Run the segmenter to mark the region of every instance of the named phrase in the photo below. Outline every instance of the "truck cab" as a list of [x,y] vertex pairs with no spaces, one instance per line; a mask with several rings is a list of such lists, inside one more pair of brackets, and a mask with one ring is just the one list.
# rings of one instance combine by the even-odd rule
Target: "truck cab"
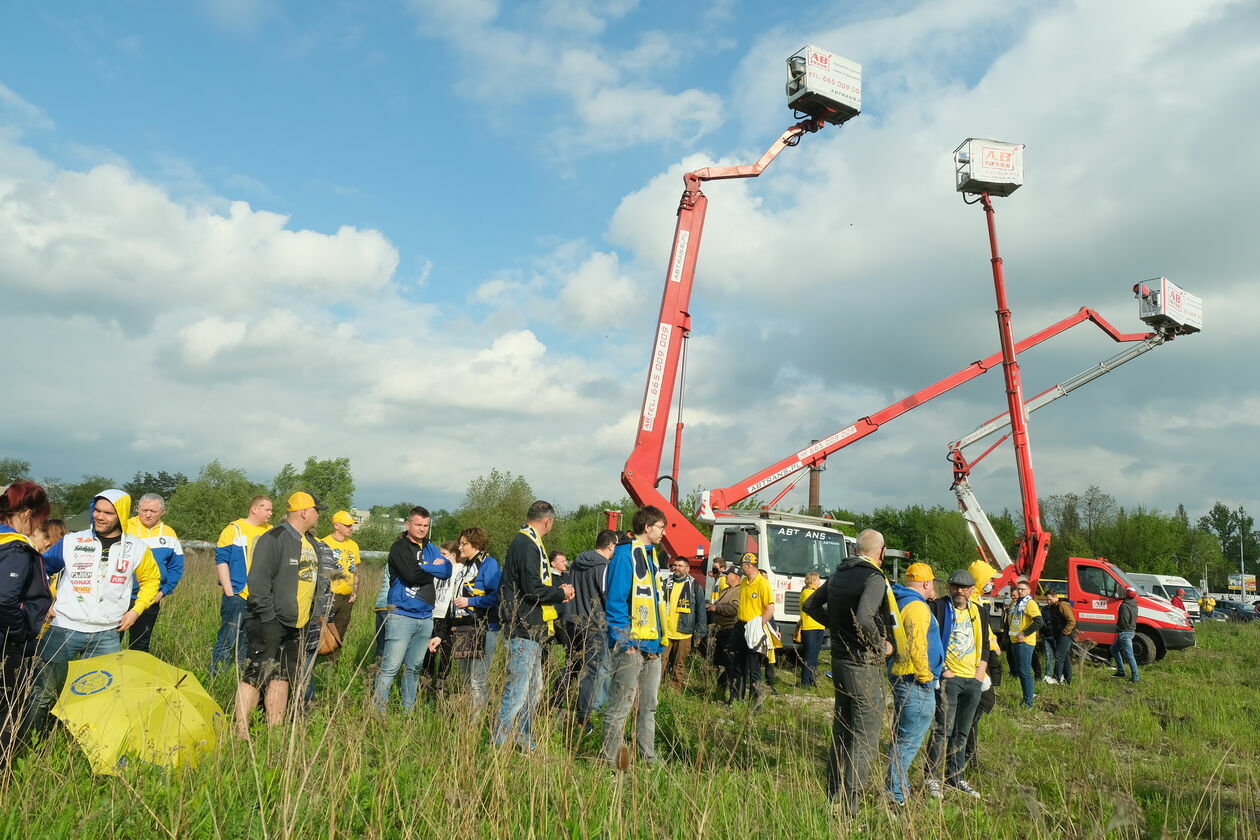
[[[775,619],[784,641],[793,637],[800,614],[800,597],[806,573],[815,572],[825,579],[844,558],[854,553],[855,541],[838,530],[841,526],[851,524],[830,519],[776,511],[732,511],[719,511],[714,523],[705,572],[717,562],[738,565],[743,554],[750,551],[758,554],[760,571],[766,575],[775,599]],[[711,595],[714,580],[706,575],[707,585]]]
[[1141,665],[1161,658],[1170,651],[1195,646],[1195,633],[1186,615],[1162,600],[1144,594],[1125,572],[1103,558],[1085,558],[1069,557],[1068,562],[1068,598],[1077,619],[1078,639],[1109,646],[1115,641],[1119,605],[1125,599],[1125,588],[1132,587],[1138,591],[1137,601],[1138,613],[1136,633],[1133,644],[1135,657]]
[[1191,621],[1196,623],[1201,620],[1201,612],[1199,602],[1200,595],[1198,589],[1184,578],[1175,576],[1131,573],[1128,576],[1142,593],[1161,598],[1171,604],[1173,598],[1179,589],[1184,591],[1182,598]]

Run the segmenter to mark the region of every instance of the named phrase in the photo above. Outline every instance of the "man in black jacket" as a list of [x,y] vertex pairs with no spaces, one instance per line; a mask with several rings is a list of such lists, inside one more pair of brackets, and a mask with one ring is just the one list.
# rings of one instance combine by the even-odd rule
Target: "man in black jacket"
[[249,639],[249,659],[237,691],[235,717],[236,733],[241,738],[248,737],[249,715],[256,706],[262,691],[267,725],[282,723],[288,702],[290,684],[298,679],[304,651],[305,631],[310,623],[324,617],[331,603],[329,579],[338,567],[330,551],[310,533],[325,508],[307,492],[297,492],[289,496],[285,521],[258,537],[254,545],[249,573],[246,628]]
[[832,725],[832,745],[827,758],[827,789],[831,800],[851,813],[856,810],[859,796],[868,783],[877,753],[883,710],[884,663],[894,650],[889,638],[894,621],[890,589],[881,568],[884,555],[884,538],[879,532],[869,529],[857,534],[857,556],[845,559],[806,604],[805,612],[830,630],[835,702]]
[[578,555],[573,566],[574,598],[572,604],[574,647],[581,669],[577,706],[577,721],[583,728],[587,727],[598,696],[603,692],[600,677],[601,669],[605,670],[603,683],[608,682],[605,664],[607,657],[607,625],[605,613],[605,578],[609,561],[618,541],[617,532],[606,529],[597,534],[594,548]]
[[514,538],[505,556],[500,589],[500,616],[509,644],[508,676],[498,717],[493,728],[492,739],[497,746],[515,740],[523,750],[532,751],[536,745],[532,736],[532,720],[542,692],[541,652],[549,633],[546,623],[557,619],[556,607],[574,598],[572,585],[555,583],[546,549],[542,541],[554,526],[555,510],[547,501],[535,501],[529,508],[526,524]]

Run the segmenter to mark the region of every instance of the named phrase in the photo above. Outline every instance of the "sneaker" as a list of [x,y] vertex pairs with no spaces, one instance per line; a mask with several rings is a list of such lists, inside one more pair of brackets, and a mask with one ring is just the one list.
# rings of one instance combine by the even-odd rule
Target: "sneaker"
[[1044,676],[1043,681],[1048,684],[1054,685],[1059,682],[1052,676],[1048,674]]
[[974,799],[981,799],[980,793],[965,781],[961,779],[955,782],[948,783],[949,787],[967,795]]
[[929,795],[933,798],[938,799],[943,799],[943,792],[941,782],[938,780],[933,778],[925,779],[925,786]]
[[1118,678],[1124,678],[1127,676],[1125,672],[1121,671],[1116,671],[1111,676]]

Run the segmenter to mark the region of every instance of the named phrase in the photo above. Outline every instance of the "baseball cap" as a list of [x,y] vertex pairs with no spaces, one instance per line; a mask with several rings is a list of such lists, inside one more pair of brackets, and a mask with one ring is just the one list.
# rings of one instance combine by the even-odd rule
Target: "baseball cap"
[[756,566],[759,562],[757,553],[751,552],[747,552],[741,556],[741,564],[745,563]]
[[287,512],[293,512],[313,508],[318,511],[324,511],[328,508],[319,502],[309,493],[303,491],[299,491],[290,495],[287,504]]
[[346,511],[340,510],[332,515],[332,522],[349,526],[355,525],[355,519]]
[[965,569],[958,569],[950,574],[947,584],[962,587],[970,587],[975,585],[975,579],[970,572]]
[[742,569],[739,565],[735,564],[731,564],[726,568],[725,573],[728,574],[734,574],[742,577],[743,575]]
[[922,582],[935,580],[935,574],[928,563],[916,562],[907,567],[905,574],[905,578],[907,582]]

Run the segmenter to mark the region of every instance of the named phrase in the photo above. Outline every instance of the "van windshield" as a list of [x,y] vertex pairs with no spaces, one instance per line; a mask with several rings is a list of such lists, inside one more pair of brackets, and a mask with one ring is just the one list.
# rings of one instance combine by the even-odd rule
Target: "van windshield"
[[811,572],[816,572],[824,577],[830,574],[846,555],[843,536],[839,532],[828,530],[803,528],[789,525],[773,524],[767,528],[769,543],[769,556],[770,568],[775,574],[799,577]]

